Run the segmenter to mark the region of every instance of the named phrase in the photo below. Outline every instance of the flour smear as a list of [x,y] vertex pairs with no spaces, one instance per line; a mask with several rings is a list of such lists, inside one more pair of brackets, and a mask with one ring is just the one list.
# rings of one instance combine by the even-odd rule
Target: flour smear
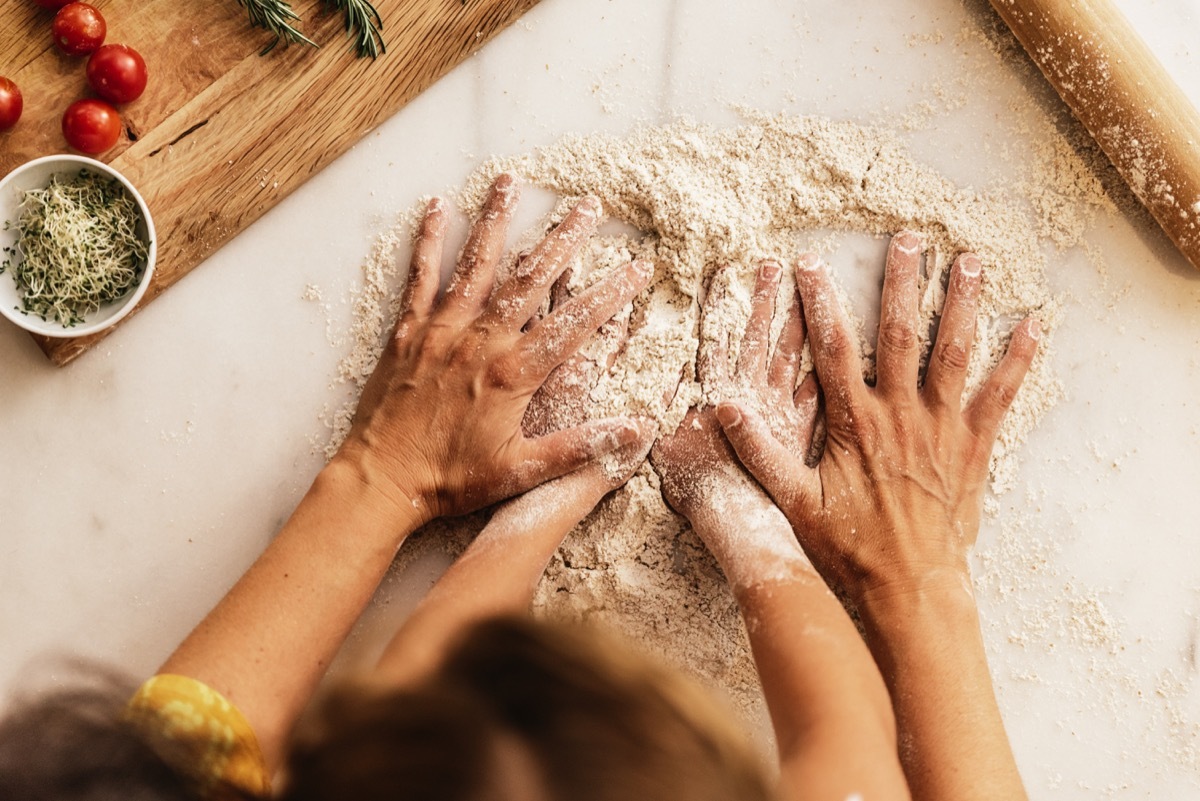
[[[991,464],[992,491],[1003,493],[1014,484],[1021,442],[1063,392],[1047,356],[1060,310],[1045,281],[1044,230],[1027,195],[966,191],[913,160],[893,132],[815,117],[769,116],[745,110],[743,125],[724,129],[687,121],[637,129],[626,136],[573,136],[525,156],[495,159],[482,165],[456,198],[463,213],[474,215],[492,178],[502,170],[559,195],[562,202],[526,240],[536,239],[584,194],[600,197],[605,214],[639,233],[597,237],[582,255],[571,282],[581,289],[635,257],[649,260],[656,266],[652,286],[633,302],[628,340],[609,374],[591,391],[590,417],[631,414],[653,417],[662,432],[671,432],[701,395],[695,379],[699,309],[708,280],[719,265],[731,265],[735,272],[727,318],[735,347],[748,310],[750,283],[759,260],[771,257],[789,266],[804,249],[832,250],[847,233],[884,238],[905,227],[921,234],[925,247],[920,312],[925,354],[934,334],[951,265],[959,252],[974,251],[984,263],[984,280],[966,394],[972,393],[1004,353],[1012,326],[1026,315],[1038,316],[1043,326],[1042,348],[1003,428]],[[684,521],[666,508],[655,472],[645,463],[624,488],[608,498],[567,539],[541,583],[535,603],[543,614],[554,618],[603,620],[671,661],[725,689],[750,718],[762,719],[761,694],[736,605],[716,565]],[[410,235],[415,209],[382,237],[367,262],[365,284],[356,297],[352,350],[341,363],[340,378],[355,395],[371,372],[395,309],[396,246]],[[435,522],[433,536],[417,537],[405,550],[464,546],[479,520]],[[864,377],[873,376],[873,336],[867,311],[850,307],[861,336]],[[326,453],[332,453],[345,436],[355,396],[326,417],[334,433]],[[881,280],[883,264],[874,264],[875,278]],[[785,270],[785,292],[795,291]]]

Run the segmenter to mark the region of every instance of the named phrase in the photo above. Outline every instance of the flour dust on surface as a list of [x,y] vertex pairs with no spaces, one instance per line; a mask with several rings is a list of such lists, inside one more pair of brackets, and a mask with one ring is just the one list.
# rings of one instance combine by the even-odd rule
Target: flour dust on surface
[[[638,415],[655,419],[663,433],[673,431],[691,406],[703,400],[694,372],[700,343],[699,308],[715,269],[726,264],[734,270],[725,314],[734,350],[748,314],[750,283],[761,259],[772,258],[788,266],[806,249],[833,255],[850,237],[883,239],[904,228],[921,235],[925,251],[919,314],[924,356],[936,331],[950,266],[959,253],[973,250],[984,263],[984,282],[966,393],[971,394],[1003,355],[1014,324],[1030,314],[1041,320],[1044,332],[1038,357],[1001,432],[990,467],[993,492],[1004,493],[1014,484],[1021,442],[1063,392],[1047,355],[1061,308],[1045,284],[1045,230],[1028,198],[1000,191],[980,192],[959,188],[909,156],[897,135],[885,129],[814,117],[770,116],[744,109],[742,125],[722,129],[685,120],[636,130],[625,136],[572,136],[525,156],[495,159],[482,165],[455,198],[465,216],[475,214],[493,177],[504,170],[561,198],[551,213],[513,249],[518,251],[558,221],[576,199],[597,195],[608,218],[623,223],[623,232],[595,237],[580,257],[571,280],[575,290],[589,285],[636,257],[654,263],[654,279],[629,311],[629,337],[609,373],[591,390],[589,416]],[[663,502],[657,474],[648,463],[569,535],[539,586],[535,605],[544,616],[604,622],[623,631],[631,640],[725,690],[751,720],[763,721],[761,693],[737,607],[715,562],[689,527]],[[338,379],[348,388],[347,405],[325,416],[333,432],[326,453],[331,455],[346,435],[357,395],[371,372],[397,309],[397,246],[407,241],[422,204],[381,237],[367,261],[363,285],[354,298],[354,321]],[[429,548],[462,548],[480,524],[477,516],[467,521],[439,521],[405,547],[414,556]],[[860,335],[864,377],[873,380],[873,314],[842,295]],[[883,264],[864,264],[865,277],[838,270],[834,275],[844,286],[865,282],[877,295]],[[786,269],[783,293],[796,291]]]

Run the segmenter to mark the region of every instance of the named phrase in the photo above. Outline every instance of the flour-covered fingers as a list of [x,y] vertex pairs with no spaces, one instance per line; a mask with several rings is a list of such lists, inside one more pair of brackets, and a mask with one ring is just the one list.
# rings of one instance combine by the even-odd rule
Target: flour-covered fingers
[[428,204],[414,244],[408,277],[401,299],[401,321],[407,313],[423,319],[431,312],[440,283],[440,267],[448,221],[446,202],[440,198],[433,198]]
[[711,277],[701,311],[699,352],[697,358],[697,378],[704,387],[725,387],[730,381],[729,344],[729,332],[722,316],[722,309],[728,301],[731,266],[725,265],[716,270]]
[[786,315],[772,359],[768,377],[769,386],[788,392],[795,390],[798,377],[805,332],[803,318],[798,294],[793,290],[790,294]]
[[929,362],[922,394],[928,404],[956,410],[960,410],[975,329],[982,270],[979,258],[973,252],[960,255],[953,266],[938,332]]
[[983,384],[965,411],[966,422],[974,433],[987,443],[991,443],[997,435],[1002,419],[1014,400],[1035,355],[1041,333],[1040,322],[1033,318],[1026,318],[1014,329],[1007,351],[999,364]]
[[765,380],[770,342],[770,332],[780,280],[781,266],[772,259],[762,262],[757,272],[751,300],[750,314],[740,346],[736,369],[738,376],[755,384],[760,384]]
[[832,280],[822,262],[814,254],[804,254],[797,262],[795,273],[803,307],[809,345],[815,369],[825,397],[827,419],[834,426],[853,420],[855,410],[862,406],[867,390],[862,375],[859,353],[845,313],[834,290]]
[[758,481],[791,520],[816,480],[816,471],[804,465],[804,454],[796,454],[776,438],[766,420],[759,414],[742,403],[724,402],[718,405],[716,412],[719,423],[742,464]]
[[612,368],[621,352],[629,337],[630,314],[619,314],[602,325],[596,335],[602,357],[602,364],[598,365],[606,372]]
[[471,228],[446,292],[442,308],[450,312],[477,316],[486,306],[493,287],[496,268],[505,248],[509,225],[519,197],[519,188],[514,177],[507,173],[503,173],[494,180],[478,217]]
[[496,289],[482,319],[486,324],[518,330],[534,316],[554,283],[596,231],[601,218],[601,206],[599,198],[588,196],[575,205],[563,220],[533,248],[527,256],[517,261],[511,276]]
[[912,231],[901,231],[891,241],[887,252],[878,331],[876,367],[878,392],[893,398],[916,396],[919,352],[916,324],[919,290],[918,286],[921,251],[921,239]]
[[535,377],[543,377],[578,350],[580,346],[648,285],[653,273],[653,263],[637,259],[590,288],[561,307],[554,310],[522,337],[522,348],[531,372]]
[[522,442],[520,456],[511,471],[513,495],[546,481],[576,470],[622,448],[641,442],[656,430],[653,421],[640,418],[619,417],[598,420]]

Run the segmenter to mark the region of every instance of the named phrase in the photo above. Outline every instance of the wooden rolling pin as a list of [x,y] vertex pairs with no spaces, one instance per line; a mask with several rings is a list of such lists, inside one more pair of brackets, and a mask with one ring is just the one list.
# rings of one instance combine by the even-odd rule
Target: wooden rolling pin
[[1111,0],[989,0],[1051,84],[1093,136],[1129,186],[1193,266],[1200,268],[1200,115]]

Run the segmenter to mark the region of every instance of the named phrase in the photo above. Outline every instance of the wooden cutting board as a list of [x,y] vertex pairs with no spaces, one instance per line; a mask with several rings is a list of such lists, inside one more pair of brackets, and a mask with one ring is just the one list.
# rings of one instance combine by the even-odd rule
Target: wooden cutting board
[[[539,0],[375,0],[383,21],[387,52],[375,61],[356,58],[339,16],[325,13],[317,0],[292,3],[302,17],[301,30],[322,48],[294,45],[258,55],[271,38],[263,29],[252,28],[237,0],[111,2],[91,0],[108,22],[107,42],[129,44],[148,62],[149,84],[144,96],[121,109],[126,130],[117,146],[99,157],[126,175],[143,195],[153,214],[160,242],[154,279],[139,306],[143,308],[207,257],[531,7]],[[85,59],[63,57],[51,43],[50,25],[54,15],[28,0],[4,0],[0,5],[0,74],[15,80],[23,92],[25,108],[17,127],[0,135],[0,177],[32,158],[68,150],[60,130],[61,114],[73,100],[86,96]],[[53,363],[63,366],[85,352],[114,329],[89,336],[69,339],[34,338]]]

